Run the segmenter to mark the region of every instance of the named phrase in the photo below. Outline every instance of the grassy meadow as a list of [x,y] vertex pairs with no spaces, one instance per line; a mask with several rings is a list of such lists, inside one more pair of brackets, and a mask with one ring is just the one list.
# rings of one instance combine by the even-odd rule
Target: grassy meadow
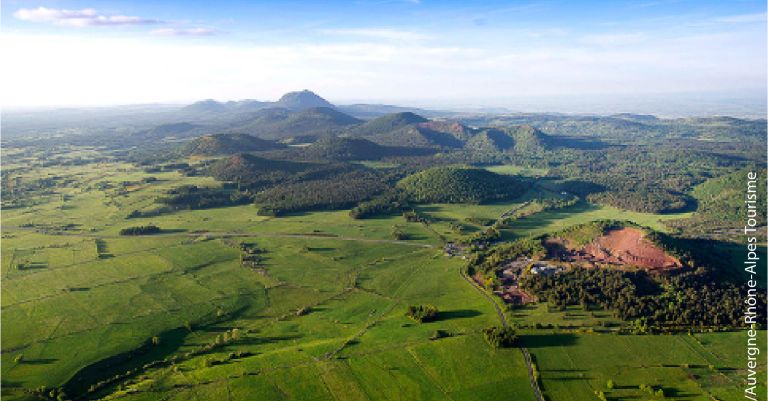
[[[545,193],[535,188],[516,200],[485,205],[420,204],[418,211],[434,218],[435,224],[407,223],[401,215],[354,221],[346,210],[295,214],[280,218],[259,216],[255,205],[180,211],[152,217],[126,219],[129,211],[149,208],[166,190],[182,185],[217,186],[210,177],[186,177],[176,172],[147,173],[130,164],[103,162],[69,166],[33,167],[20,173],[24,179],[54,178],[56,187],[35,193],[28,206],[2,210],[2,399],[7,400],[38,400],[29,389],[64,386],[69,396],[127,400],[469,400],[492,399],[535,400],[522,353],[517,348],[493,349],[484,340],[480,330],[500,323],[493,305],[460,276],[461,259],[442,256],[442,241],[457,238],[456,224],[470,233],[483,229],[477,219],[493,220]],[[637,387],[640,383],[662,388],[672,399],[734,399],[738,394],[740,333],[662,336],[620,336],[588,332],[606,322],[619,324],[608,312],[593,314],[572,310],[550,313],[543,303],[510,312],[513,323],[528,327],[538,323],[549,327],[541,330],[525,329],[522,341],[535,357],[547,400],[596,400],[594,390],[603,390],[609,399],[647,399]],[[664,231],[663,221],[687,216],[629,213],[582,202],[565,209],[543,212],[515,220],[504,233],[507,238],[526,237],[597,219],[629,220]],[[419,324],[404,316],[407,306],[430,303],[441,311],[438,321]],[[254,243],[264,253],[258,269],[241,264],[240,242]],[[153,224],[164,230],[155,236],[119,236],[122,228]],[[541,175],[547,171],[497,165],[488,169],[507,174]],[[79,158],[99,155],[94,149],[79,149]],[[394,240],[393,227],[405,233],[408,240]],[[615,389],[604,389],[608,379],[615,381]]]

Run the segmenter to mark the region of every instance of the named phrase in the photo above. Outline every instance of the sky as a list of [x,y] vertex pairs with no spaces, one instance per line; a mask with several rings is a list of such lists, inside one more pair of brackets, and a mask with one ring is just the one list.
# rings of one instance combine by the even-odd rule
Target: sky
[[545,108],[558,102],[606,104],[628,98],[654,104],[654,99],[729,99],[722,102],[764,101],[766,90],[766,5],[765,1],[608,1],[445,1],[417,0],[287,1],[135,1],[3,0],[1,5],[0,68],[2,106],[63,106],[156,103],[186,103],[202,99],[232,100],[245,99],[274,100],[287,91],[310,89],[338,103],[364,102],[481,107],[527,104]]

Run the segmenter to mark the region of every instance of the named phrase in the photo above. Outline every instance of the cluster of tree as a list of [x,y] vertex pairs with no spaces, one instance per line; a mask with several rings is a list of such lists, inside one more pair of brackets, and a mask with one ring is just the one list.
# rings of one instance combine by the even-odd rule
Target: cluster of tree
[[540,258],[547,254],[540,238],[523,238],[514,241],[502,243],[502,244],[473,253],[466,266],[466,270],[469,275],[473,275],[478,273],[495,276],[495,270],[504,263],[523,257],[534,258]]
[[403,216],[406,221],[409,222],[415,223],[430,224],[433,220],[429,215],[422,213],[412,209],[407,211],[403,212]]
[[705,180],[715,171],[737,167],[739,163],[733,157],[714,154],[708,151],[695,151],[686,146],[678,146],[674,143],[646,146],[610,147],[600,151],[557,152],[558,161],[554,164],[549,160],[554,155],[547,155],[548,164],[552,169],[552,174],[571,179],[564,183],[566,190],[595,202],[635,211],[659,213],[680,211],[695,207],[695,201],[685,192]]
[[515,345],[517,341],[517,336],[515,331],[513,328],[509,327],[492,326],[483,329],[483,335],[486,341],[492,346],[496,348],[500,348],[511,347]]
[[536,199],[533,203],[539,207],[541,211],[545,211],[561,209],[570,207],[574,205],[580,201],[579,197],[575,196],[569,196],[562,198],[552,198],[554,197]]
[[660,387],[656,389],[652,386],[645,384],[640,384],[638,387],[639,390],[647,392],[649,394],[661,399],[665,399],[666,395],[663,388]]
[[95,239],[94,242],[95,242],[96,252],[99,258],[101,259],[105,259],[113,256],[108,251],[107,244],[105,240],[101,239]]
[[483,169],[452,166],[430,168],[407,177],[400,181],[397,185],[413,202],[434,203],[482,203],[515,198],[523,194],[529,188],[526,183],[514,177],[496,174]]
[[143,235],[159,234],[162,231],[159,226],[151,225],[147,225],[143,226],[136,226],[124,228],[120,230],[119,234],[124,236]]
[[144,172],[149,173],[165,172],[170,171],[175,171],[187,176],[193,176],[198,175],[200,165],[191,165],[185,162],[171,163],[161,163],[164,161],[178,157],[181,155],[171,153],[161,152],[154,161],[137,161],[136,163],[140,166],[144,166]]
[[471,246],[473,250],[482,249],[497,241],[503,236],[497,224],[492,226],[487,228],[486,229],[465,237],[460,240],[462,244]]
[[320,138],[309,146],[300,148],[294,148],[283,153],[287,156],[297,157],[306,160],[342,161],[361,160],[378,160],[385,157],[396,156],[421,155],[435,153],[424,149],[420,149],[395,146],[383,146],[362,138],[339,137],[333,136],[325,136]]
[[183,146],[180,152],[186,155],[213,155],[232,154],[242,152],[251,152],[283,148],[285,145],[272,141],[261,139],[254,136],[243,134],[232,133],[226,134],[205,135],[194,139]]
[[[580,305],[585,308],[595,307],[614,310],[619,318],[635,322],[634,333],[646,333],[711,328],[739,327],[743,326],[743,295],[748,290],[742,285],[716,281],[703,270],[691,271],[672,276],[651,277],[643,271],[631,272],[603,269],[575,269],[549,276],[543,275],[527,275],[522,277],[520,283],[522,287],[555,306]],[[756,309],[761,315],[759,321],[765,323],[765,294],[758,296]]]
[[258,267],[262,260],[264,259],[262,255],[267,251],[260,248],[254,243],[248,243],[242,242],[239,247],[240,251],[240,260],[241,266],[245,267],[254,268]]
[[399,227],[397,226],[393,226],[391,231],[391,235],[394,240],[408,240],[410,236]]
[[291,180],[297,173],[311,169],[317,165],[305,163],[298,163],[290,161],[269,159],[248,154],[237,154],[217,161],[208,166],[207,173],[218,180],[235,182],[239,185],[247,187],[253,190],[258,190]]
[[259,215],[278,216],[295,212],[313,210],[341,209],[351,207],[362,201],[370,199],[387,189],[387,183],[382,181],[382,176],[373,170],[357,169],[327,178],[297,182],[273,187],[259,192],[255,197],[255,202],[259,207]]
[[453,336],[451,335],[453,334],[445,330],[438,329],[433,332],[433,334],[428,338],[431,340],[437,340],[441,338],[445,338]]
[[465,221],[471,224],[483,226],[491,226],[497,220],[490,218],[474,217],[473,215],[473,217],[469,217],[465,218]]
[[355,219],[362,219],[379,216],[388,215],[399,213],[409,208],[410,206],[407,195],[402,191],[395,189],[391,189],[368,201],[361,202],[350,210],[350,216]]
[[42,201],[43,196],[54,194],[54,188],[65,186],[67,184],[63,178],[58,176],[35,179],[28,178],[13,174],[3,171],[1,178],[0,187],[3,193],[2,208],[7,209],[32,206]]
[[410,318],[420,323],[433,321],[437,319],[439,313],[437,308],[431,305],[412,305],[407,308],[406,315]]
[[183,210],[181,209],[193,210],[245,204],[251,201],[251,197],[248,193],[242,192],[232,188],[223,187],[219,188],[201,187],[193,185],[186,185],[168,190],[164,196],[157,198],[156,202],[166,205],[173,210]]
[[693,187],[709,178],[714,174],[734,170],[752,161],[762,160],[758,150],[765,149],[764,144],[756,143],[749,149],[726,143],[704,143],[690,140],[624,144],[620,146],[596,143],[590,146],[583,143],[567,143],[566,138],[549,135],[550,142],[555,139],[558,146],[536,147],[524,152],[487,152],[480,155],[470,152],[458,151],[442,155],[441,161],[463,162],[472,164],[493,163],[508,163],[550,169],[549,175],[563,180],[560,186],[563,190],[594,202],[636,211],[661,213],[682,211],[692,209],[697,203],[688,193]]
[[249,351],[238,351],[234,352],[229,352],[226,356],[218,358],[212,357],[205,360],[205,366],[208,367],[225,364],[231,361],[248,357],[253,355],[253,353]]
[[[707,180],[693,189],[692,194],[698,204],[696,212],[692,217],[669,222],[668,225],[675,227],[682,233],[689,236],[713,236],[723,238],[732,238],[742,231],[732,231],[743,227],[745,218],[748,214],[748,206],[746,202],[748,173],[754,172],[757,177],[755,189],[754,210],[765,211],[767,198],[765,183],[767,179],[765,168],[751,167],[739,171]],[[754,217],[758,226],[764,226],[766,222],[765,213],[756,213]]]
[[67,395],[64,389],[58,388],[51,388],[44,386],[39,386],[38,388],[32,389],[28,391],[31,395],[39,399],[54,401],[65,401],[70,399]]
[[606,191],[590,195],[586,198],[591,202],[610,205],[621,209],[630,210],[647,213],[668,213],[682,211],[692,206],[692,200],[686,194],[661,188],[655,188],[652,186],[641,185],[639,186],[631,186],[613,187],[615,191]]

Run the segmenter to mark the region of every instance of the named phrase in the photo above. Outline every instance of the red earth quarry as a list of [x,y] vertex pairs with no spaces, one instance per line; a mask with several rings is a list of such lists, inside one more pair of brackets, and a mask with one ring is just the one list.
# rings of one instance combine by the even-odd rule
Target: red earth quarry
[[592,264],[599,263],[605,263],[617,265],[628,265],[640,267],[645,269],[662,271],[676,269],[682,267],[682,263],[677,259],[667,254],[660,248],[645,238],[645,234],[640,230],[633,228],[623,228],[612,230],[580,249],[571,249],[560,239],[552,239],[546,242],[551,254],[566,260],[591,262]]

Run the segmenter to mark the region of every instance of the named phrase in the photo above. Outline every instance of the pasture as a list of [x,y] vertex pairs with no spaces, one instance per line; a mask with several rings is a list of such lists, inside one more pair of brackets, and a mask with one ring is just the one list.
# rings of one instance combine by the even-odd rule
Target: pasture
[[[36,400],[29,389],[64,386],[71,396],[128,400],[300,399],[305,400],[463,400],[494,399],[535,400],[521,352],[517,349],[493,349],[483,340],[481,329],[500,324],[493,305],[459,275],[464,261],[442,256],[442,241],[482,230],[481,220],[493,220],[533,199],[554,195],[536,186],[516,200],[485,205],[419,205],[416,210],[433,218],[434,224],[410,223],[398,215],[361,220],[350,219],[348,210],[299,213],[277,218],[256,215],[257,205],[176,211],[151,217],[127,218],[130,211],[152,208],[157,197],[180,185],[219,186],[212,178],[183,175],[175,171],[148,173],[130,164],[103,162],[54,167],[34,166],[22,171],[23,180],[51,179],[55,183],[34,193],[23,207],[3,209],[2,273],[3,400]],[[647,397],[636,388],[642,383],[662,388],[677,399],[704,399],[710,394],[724,400],[736,394],[740,366],[737,333],[698,334],[694,336],[624,336],[588,334],[588,330],[620,324],[609,311],[585,312],[573,307],[557,313],[540,304],[510,311],[508,317],[523,328],[523,341],[539,363],[542,386],[549,400],[594,400],[594,389],[604,390],[609,399]],[[541,212],[512,221],[504,238],[531,236],[598,219],[626,219],[664,231],[663,221],[687,216],[632,213],[582,202],[565,209]],[[408,305],[433,304],[441,312],[437,321],[419,324],[404,316]],[[155,224],[164,230],[158,235],[129,237],[118,235],[122,228]],[[257,266],[243,265],[240,243],[254,244],[261,251]],[[545,172],[508,167],[493,167],[505,174],[534,175]],[[78,157],[95,157],[99,153],[85,148]],[[394,228],[405,234],[405,240],[392,238]],[[616,381],[616,389],[604,389],[606,380]],[[648,352],[655,349],[670,349],[669,353]]]
[[[538,333],[524,336],[523,342],[535,357],[541,374],[544,393],[550,400],[584,400],[595,399],[595,391],[603,391],[608,399],[662,399],[638,388],[644,384],[656,390],[663,389],[666,399],[685,400],[734,400],[743,399],[743,380],[746,376],[746,361],[744,357],[744,344],[746,334],[742,332],[710,333],[690,335],[627,336],[608,334]],[[766,367],[764,361],[760,366],[758,376],[765,376]],[[757,394],[764,394],[766,390],[763,383]],[[764,344],[766,331],[761,331],[761,337]],[[613,382],[613,389],[607,386],[609,380]]]

